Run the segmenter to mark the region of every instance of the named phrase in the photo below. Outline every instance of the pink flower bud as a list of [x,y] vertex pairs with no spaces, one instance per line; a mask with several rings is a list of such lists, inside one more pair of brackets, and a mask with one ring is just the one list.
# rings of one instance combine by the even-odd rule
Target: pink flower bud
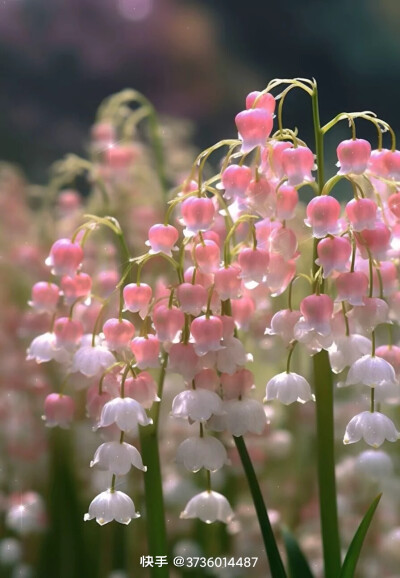
[[295,186],[304,182],[312,182],[316,179],[311,175],[314,165],[314,156],[311,150],[306,147],[300,146],[296,148],[286,148],[282,153],[282,163],[284,171],[288,178],[288,184],[291,186]]
[[150,286],[144,283],[139,284],[139,285],[131,283],[126,285],[123,290],[123,294],[125,309],[134,313],[138,312],[142,320],[147,314],[149,306],[152,296],[152,290]]
[[59,298],[59,287],[53,283],[43,282],[39,282],[34,284],[32,288],[31,301],[29,301],[29,305],[33,307],[36,311],[41,312],[53,312],[57,305]]
[[92,279],[88,274],[80,273],[74,276],[62,276],[60,284],[64,297],[64,301],[67,305],[71,305],[78,299],[82,298],[86,298],[90,296],[92,285]]
[[55,320],[54,327],[54,333],[56,337],[56,347],[63,347],[67,349],[75,347],[80,341],[83,335],[83,327],[81,322],[77,320],[71,319],[67,317],[61,317]]
[[273,114],[275,109],[276,103],[275,99],[271,93],[262,93],[258,91],[253,91],[247,95],[246,100],[246,109],[250,109],[254,107],[254,108],[263,109],[272,114]]
[[157,395],[157,384],[153,377],[147,371],[143,371],[135,378],[127,378],[124,387],[125,396],[132,398],[141,404],[146,409],[150,409],[154,401],[160,401],[160,399]]
[[334,271],[342,272],[348,270],[349,261],[352,251],[352,246],[348,239],[341,237],[336,237],[332,238],[328,237],[319,241],[317,248],[318,259],[316,259],[316,264],[323,267],[323,276],[325,279]]
[[241,294],[241,289],[240,268],[236,266],[230,266],[226,268],[220,268],[214,275],[215,289],[222,301],[229,299],[239,298]]
[[191,324],[191,334],[193,338],[195,352],[200,356],[204,355],[210,351],[216,351],[222,348],[221,343],[220,343],[223,336],[223,325],[221,320],[215,316],[211,316],[208,318],[204,315],[193,320]]
[[148,235],[149,239],[147,243],[151,248],[150,253],[154,254],[159,252],[163,252],[169,256],[173,256],[172,255],[171,251],[176,248],[174,246],[179,237],[179,234],[176,228],[171,225],[155,224],[149,229],[149,233]]
[[331,331],[331,320],[333,312],[333,301],[328,295],[323,294],[321,295],[311,295],[303,299],[300,304],[300,310],[308,327],[308,330],[313,330],[322,335],[329,335]]
[[214,241],[210,240],[205,240],[203,244],[197,244],[194,251],[195,255],[196,262],[199,270],[203,273],[208,274],[215,272],[219,267],[221,258],[220,255],[220,248]]
[[207,292],[206,288],[199,284],[183,283],[177,287],[177,295],[180,305],[181,310],[185,313],[198,316],[207,302]]
[[274,215],[276,203],[276,196],[274,187],[272,183],[264,177],[260,177],[251,181],[246,191],[246,198],[250,207],[256,211],[263,217],[270,217]]
[[233,164],[227,167],[223,172],[221,176],[222,185],[225,190],[224,195],[225,198],[229,199],[237,197],[240,198],[244,198],[245,192],[249,185],[252,177],[252,171],[248,166],[242,165],[242,166]]
[[74,243],[67,239],[59,239],[52,245],[49,256],[46,260],[46,265],[51,266],[52,268],[52,273],[56,275],[69,275],[74,276],[82,261],[84,255],[82,247],[78,243]]
[[200,231],[205,231],[210,228],[214,218],[215,212],[215,208],[212,199],[204,197],[198,197],[192,196],[183,201],[181,205],[181,209],[182,219],[186,227],[184,232],[185,236],[191,236],[196,234]]
[[158,339],[163,342],[163,341],[174,342],[179,341],[180,335],[185,322],[185,317],[183,311],[175,307],[170,308],[164,305],[160,305],[154,310],[153,317],[153,323],[157,333]]
[[358,232],[367,229],[374,229],[376,220],[377,206],[373,200],[367,198],[357,199],[359,200],[354,199],[347,203],[345,210],[348,218],[352,226],[353,230]]
[[125,349],[129,344],[135,333],[135,327],[131,322],[125,319],[120,320],[116,318],[111,318],[106,321],[103,326],[103,331],[105,338],[107,347],[113,351],[119,351]]
[[240,277],[244,280],[245,284],[250,284],[251,285],[260,283],[265,281],[269,263],[269,254],[266,250],[262,249],[243,248],[238,255],[238,262],[241,269]]
[[337,297],[335,301],[346,301],[354,306],[359,306],[363,305],[363,299],[367,294],[369,282],[368,277],[363,273],[359,271],[355,271],[353,272],[348,272],[340,274],[335,281],[337,292]]
[[245,396],[254,386],[254,376],[252,372],[243,368],[230,375],[226,373],[222,373],[220,377],[222,387],[224,395],[224,399],[234,399]]
[[390,247],[391,233],[384,223],[376,222],[375,228],[372,231],[367,229],[360,232],[356,237],[357,245],[363,258],[368,259],[369,257],[367,249],[368,249],[372,257],[378,260],[385,260],[388,251]]
[[130,166],[138,155],[138,151],[137,147],[132,144],[113,144],[105,150],[104,158],[106,163],[111,169],[116,170],[120,170],[125,169]]
[[44,403],[44,414],[43,418],[45,421],[47,427],[54,427],[58,426],[64,429],[68,429],[73,419],[75,409],[75,405],[74,401],[71,397],[64,395],[53,393],[47,396]]
[[341,167],[338,173],[340,175],[355,174],[359,175],[364,173],[367,168],[368,163],[371,153],[371,146],[369,142],[363,139],[351,139],[343,141],[338,145],[337,150],[338,161],[337,166]]
[[298,194],[296,189],[292,186],[286,185],[282,185],[278,190],[276,196],[276,215],[277,219],[282,220],[288,220],[292,219],[295,215],[295,211],[298,203]]
[[159,339],[154,335],[150,334],[146,337],[137,337],[133,339],[130,345],[132,351],[135,356],[138,369],[143,369],[155,367],[159,367],[159,360],[160,346]]
[[116,139],[116,134],[114,126],[109,122],[104,121],[94,124],[91,128],[91,138],[95,146],[96,150],[104,150],[113,143]]
[[339,220],[341,210],[340,203],[332,196],[321,196],[315,197],[307,204],[307,219],[304,221],[306,225],[313,228],[313,236],[317,238],[322,238],[329,234],[335,235],[339,232],[340,226]]
[[235,120],[239,135],[239,137],[242,141],[242,152],[246,153],[258,146],[264,146],[271,132],[273,124],[273,118],[271,113],[261,108],[255,108],[240,112],[236,115]]

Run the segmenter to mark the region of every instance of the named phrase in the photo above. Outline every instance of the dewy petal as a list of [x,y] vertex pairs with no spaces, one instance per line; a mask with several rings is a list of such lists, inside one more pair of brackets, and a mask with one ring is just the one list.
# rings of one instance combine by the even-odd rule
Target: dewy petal
[[205,437],[192,437],[183,441],[178,448],[176,456],[176,462],[184,465],[189,471],[196,472],[203,468],[207,469],[213,472],[219,469],[229,462],[225,448],[219,440],[210,436]]
[[297,401],[301,403],[304,403],[313,399],[311,388],[307,380],[303,377],[296,373],[290,372],[284,372],[275,376],[267,383],[266,390],[266,396],[263,401],[269,401],[273,399],[277,399],[283,404],[288,405]]
[[191,518],[198,518],[204,522],[209,524],[218,520],[225,523],[229,523],[233,519],[234,515],[230,505],[226,498],[222,494],[212,491],[205,491],[193,497],[187,504],[183,512],[180,514],[180,518],[186,519]]
[[129,471],[132,465],[144,471],[147,469],[143,464],[140,454],[135,447],[125,442],[121,443],[115,441],[104,443],[97,449],[93,460],[90,464],[91,467],[96,466],[103,470],[107,470],[116,475],[126,475]]
[[241,436],[248,432],[260,435],[264,430],[267,420],[263,405],[255,399],[245,398],[240,400],[230,400],[225,402],[225,409],[227,413],[226,420],[228,430],[236,437]]
[[85,514],[84,519],[85,521],[95,519],[101,526],[113,520],[123,524],[128,524],[132,519],[140,517],[139,513],[135,511],[134,503],[128,495],[120,491],[113,491],[110,489],[95,497],[89,507],[89,512]]
[[363,438],[368,445],[377,448],[383,443],[385,439],[392,442],[398,441],[400,434],[396,429],[394,423],[386,416],[379,412],[373,412],[365,411],[352,418],[347,426],[343,442],[346,444],[355,443]]
[[125,398],[116,398],[106,403],[103,407],[100,419],[97,428],[102,427],[106,427],[115,422],[120,430],[128,432],[136,429],[138,424],[144,426],[149,425],[153,422],[147,415],[143,407],[135,400],[126,396]]
[[222,402],[221,398],[214,392],[200,388],[196,390],[186,390],[178,394],[173,400],[171,413],[174,417],[189,418],[190,420],[203,422],[208,420],[213,414],[219,414],[223,413]]
[[397,385],[398,383],[396,379],[395,372],[391,364],[382,358],[369,355],[365,355],[353,363],[349,370],[345,385],[362,384],[367,385],[371,387],[375,387],[381,385]]
[[341,336],[337,338],[328,350],[332,371],[337,374],[347,367],[353,364],[362,356],[371,351],[371,340],[362,335],[357,334],[353,334],[348,336]]
[[112,365],[116,361],[113,355],[106,347],[100,346],[96,346],[86,345],[79,348],[74,355],[71,371],[74,372],[79,372],[88,377],[93,377],[99,373],[102,370]]

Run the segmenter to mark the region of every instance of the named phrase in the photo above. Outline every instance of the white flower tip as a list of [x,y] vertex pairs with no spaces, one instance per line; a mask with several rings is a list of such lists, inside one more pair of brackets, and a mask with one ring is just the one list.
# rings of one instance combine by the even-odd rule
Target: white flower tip
[[343,440],[343,444],[348,445],[350,442],[351,444],[350,439],[347,435],[346,435],[345,435]]

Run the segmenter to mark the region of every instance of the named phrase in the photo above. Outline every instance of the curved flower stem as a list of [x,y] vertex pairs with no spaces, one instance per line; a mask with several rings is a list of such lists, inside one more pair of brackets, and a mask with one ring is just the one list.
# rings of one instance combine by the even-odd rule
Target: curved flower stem
[[[313,356],[314,382],[316,401],[316,422],[317,459],[320,511],[321,526],[325,574],[325,578],[337,578],[341,565],[336,492],[334,445],[333,385],[332,373],[329,358],[327,351],[323,350]],[[312,106],[316,149],[318,172],[318,188],[321,195],[324,185],[324,154],[323,131],[320,124],[317,87],[315,83],[312,98]],[[313,256],[313,273],[316,274],[318,268],[315,262],[317,255],[318,240],[315,238]]]
[[246,475],[259,523],[264,543],[270,566],[272,578],[286,578],[286,573],[276,542],[272,529],[268,514],[257,478],[243,438],[242,436],[234,436],[234,440]]

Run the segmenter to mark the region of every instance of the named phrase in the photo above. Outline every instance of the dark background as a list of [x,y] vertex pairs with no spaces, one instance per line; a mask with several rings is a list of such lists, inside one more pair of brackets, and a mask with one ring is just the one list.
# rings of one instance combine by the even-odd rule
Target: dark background
[[[373,110],[396,128],[400,126],[400,88],[399,75],[400,53],[400,2],[396,0],[296,0],[243,2],[238,0],[2,0],[0,6],[0,158],[20,164],[34,182],[45,182],[49,165],[67,152],[82,154],[96,109],[103,98],[128,86],[138,89],[149,97],[161,113],[192,119],[196,124],[195,140],[198,146],[204,147],[223,137],[235,136],[233,117],[241,109],[247,92],[262,88],[274,77],[304,76],[317,78],[320,89],[322,122],[344,110]],[[290,96],[285,111],[285,125],[299,126],[305,139],[311,139],[309,104],[304,95]],[[345,138],[347,133],[344,125],[338,133]],[[364,136],[374,136],[366,128]]]

